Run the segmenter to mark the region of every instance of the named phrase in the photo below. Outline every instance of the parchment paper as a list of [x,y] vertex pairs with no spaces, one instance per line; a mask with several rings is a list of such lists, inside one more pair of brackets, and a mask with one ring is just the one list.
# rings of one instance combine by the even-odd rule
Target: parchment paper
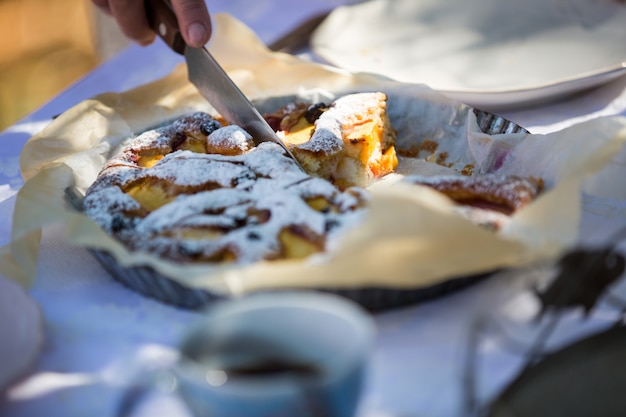
[[[426,140],[438,143],[437,152],[417,159],[402,157],[397,172],[371,187],[371,202],[366,220],[343,240],[334,251],[301,261],[275,261],[246,266],[181,265],[160,260],[148,254],[131,253],[97,227],[90,219],[70,208],[64,198],[64,188],[74,185],[84,193],[103,165],[130,136],[176,117],[197,110],[214,112],[186,79],[186,69],[183,65],[164,79],[121,94],[105,94],[86,101],[65,112],[26,144],[21,155],[21,167],[25,183],[17,198],[11,244],[1,249],[0,272],[28,286],[35,276],[41,228],[58,223],[64,224],[70,244],[109,251],[125,266],[147,264],[186,287],[207,289],[217,293],[236,294],[264,288],[301,287],[361,287],[418,288],[456,277],[552,259],[576,243],[581,210],[580,193],[583,180],[592,195],[596,186],[605,194],[620,198],[626,195],[622,181],[586,181],[593,174],[602,170],[623,147],[626,140],[626,118],[597,119],[550,135],[509,134],[489,136],[479,131],[472,109],[420,85],[400,84],[372,74],[353,74],[267,50],[250,30],[229,15],[216,15],[214,36],[209,49],[241,88],[264,111],[271,111],[297,96],[325,100],[353,91],[382,91],[388,94],[389,115],[398,133],[397,148],[413,150]],[[456,214],[450,201],[430,189],[401,183],[402,174],[456,172],[471,166],[474,173],[495,172],[542,177],[548,190],[534,203],[515,214],[509,226],[497,234],[480,228]]]

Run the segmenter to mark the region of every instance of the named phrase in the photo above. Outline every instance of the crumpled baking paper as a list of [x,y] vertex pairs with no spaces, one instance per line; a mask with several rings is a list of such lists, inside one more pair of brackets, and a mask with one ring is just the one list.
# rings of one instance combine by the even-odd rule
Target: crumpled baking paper
[[[548,135],[517,134],[489,135],[480,132],[472,108],[437,93],[422,85],[401,84],[373,74],[354,74],[268,50],[248,28],[227,14],[215,16],[215,33],[209,49],[243,91],[264,113],[298,97],[327,101],[342,94],[359,91],[382,91],[388,94],[388,113],[397,132],[397,148],[416,151],[426,141],[438,143],[435,153],[421,152],[419,158],[402,157],[397,171],[371,187],[371,202],[365,222],[347,234],[334,251],[302,260],[263,262],[248,266],[195,264],[183,265],[161,260],[145,253],[130,253],[118,242],[104,233],[92,220],[72,209],[64,198],[64,189],[71,186],[84,193],[103,165],[130,136],[192,111],[214,111],[187,80],[184,64],[159,81],[119,94],[104,94],[85,101],[65,112],[25,144],[20,161],[25,184],[17,196],[11,244],[1,249],[0,271],[28,287],[34,279],[42,227],[62,223],[70,244],[109,251],[122,266],[146,265],[188,288],[200,288],[219,294],[234,295],[262,289],[306,287],[315,288],[420,288],[454,278],[553,259],[576,243],[581,211],[581,185],[590,196],[596,191],[621,199],[626,193],[620,181],[599,181],[613,157],[623,149],[626,138],[626,118],[617,117],[598,119]],[[515,214],[510,224],[499,233],[487,231],[458,216],[451,201],[430,189],[400,182],[403,175],[459,172],[464,169],[476,174],[491,172],[541,177],[548,188],[535,202]]]

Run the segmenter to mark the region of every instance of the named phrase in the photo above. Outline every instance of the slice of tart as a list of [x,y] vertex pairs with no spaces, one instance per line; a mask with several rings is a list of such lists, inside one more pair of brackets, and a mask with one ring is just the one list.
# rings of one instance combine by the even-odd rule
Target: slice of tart
[[384,93],[375,92],[371,93],[357,93],[344,96],[337,99],[329,105],[321,103],[310,105],[302,103],[292,103],[265,117],[290,148],[296,158],[309,174],[329,180],[342,189],[352,186],[366,186],[374,180],[392,172],[398,164],[394,145],[396,133],[391,126],[387,113],[387,98]]

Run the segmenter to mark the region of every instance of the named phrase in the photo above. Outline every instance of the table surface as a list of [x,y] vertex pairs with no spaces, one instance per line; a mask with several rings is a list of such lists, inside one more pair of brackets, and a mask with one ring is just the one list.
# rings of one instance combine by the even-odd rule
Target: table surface
[[[171,356],[176,344],[199,313],[177,309],[143,297],[113,281],[86,251],[70,247],[63,242],[61,228],[44,229],[40,262],[35,284],[29,294],[40,304],[44,319],[45,342],[42,352],[31,373],[10,391],[6,401],[0,407],[0,414],[6,417],[112,415],[125,383],[155,362]],[[359,409],[359,416],[448,416],[467,415],[464,406],[464,374],[468,344],[486,297],[494,288],[493,280],[489,280],[438,300],[374,315],[379,332],[363,397]],[[83,100],[100,93],[125,90],[165,76],[183,60],[159,42],[147,47],[130,46],[33,113],[0,134],[0,246],[9,242],[15,195],[22,184],[19,169],[19,154],[25,142],[49,123],[52,118]],[[626,116],[626,76],[596,88],[550,103],[517,110],[502,110],[499,114],[527,128],[533,133],[547,133],[595,118],[617,115]],[[240,19],[258,33],[262,40],[269,43],[310,15],[347,2],[339,0],[303,2],[260,0],[248,3],[219,0],[208,3],[212,12],[228,12]],[[480,403],[490,398],[514,376],[522,361],[509,352],[491,344],[475,373],[475,393]],[[189,416],[188,412],[175,395],[162,393],[151,396],[134,415]],[[601,327],[614,318],[607,309],[584,322],[577,316],[565,319],[573,334]],[[509,306],[516,305],[523,310],[534,306],[529,294],[519,293],[510,299]],[[614,226],[595,227],[595,234],[589,238],[598,240]],[[614,208],[614,220],[623,222],[626,212]],[[594,223],[592,216],[584,221]]]

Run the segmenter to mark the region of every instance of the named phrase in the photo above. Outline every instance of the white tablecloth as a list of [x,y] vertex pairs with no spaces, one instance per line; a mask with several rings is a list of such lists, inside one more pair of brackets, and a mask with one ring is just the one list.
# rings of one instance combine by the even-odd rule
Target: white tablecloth
[[[56,416],[112,416],[124,385],[144,369],[175,356],[175,346],[188,327],[200,313],[181,310],[143,297],[116,283],[85,250],[71,247],[64,243],[60,228],[45,229],[36,283],[29,293],[41,306],[44,319],[45,343],[39,359],[30,373],[9,391],[6,401],[0,405],[0,414],[7,417]],[[493,306],[498,297],[508,300],[504,310],[510,312],[508,326],[522,326],[537,304],[528,292],[496,292],[497,280],[487,280],[464,290],[434,301],[375,315],[379,333],[359,413],[363,417],[395,415],[444,417],[463,415],[464,369],[469,337],[486,304]],[[158,42],[148,47],[132,46],[98,68],[47,104],[0,134],[0,246],[9,241],[15,195],[21,184],[18,161],[22,146],[30,136],[43,128],[53,116],[98,93],[125,90],[167,75],[182,60]],[[551,104],[499,113],[536,133],[550,132],[597,117],[626,114],[626,77]],[[309,2],[276,1],[234,2],[224,0],[209,2],[212,12],[227,11],[244,21],[266,41],[271,41],[308,15],[345,2],[329,0]],[[480,401],[490,398],[514,376],[521,359],[497,345],[495,335],[485,335],[490,343],[482,344],[480,365],[476,373],[477,395]],[[583,228],[590,230],[589,241],[600,241],[619,223],[626,223],[626,204],[619,200],[609,200],[593,207],[586,207]],[[142,416],[188,416],[188,412],[175,395],[159,394],[149,398],[135,414]],[[610,307],[602,307],[589,319],[583,322],[576,313],[563,319],[562,338],[604,326],[616,317]]]

